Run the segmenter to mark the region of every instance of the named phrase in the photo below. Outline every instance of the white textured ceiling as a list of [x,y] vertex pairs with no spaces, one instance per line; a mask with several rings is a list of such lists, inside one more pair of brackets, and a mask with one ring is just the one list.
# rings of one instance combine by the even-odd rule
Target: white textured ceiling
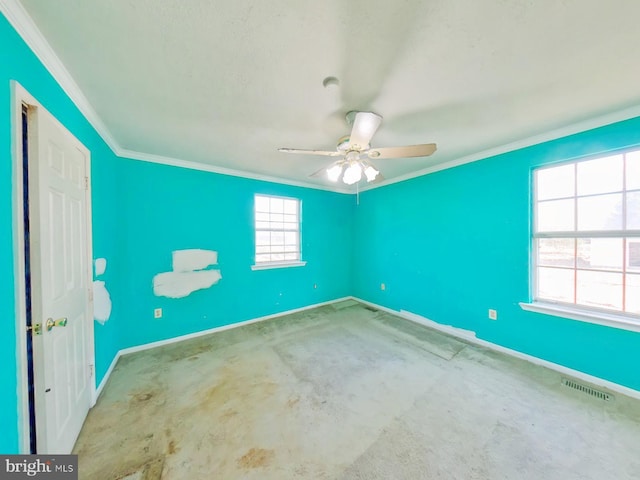
[[[302,182],[329,184],[307,176],[329,162],[328,158],[281,154],[277,147],[333,149],[339,137],[350,132],[343,115],[350,110],[371,110],[385,117],[371,144],[377,147],[436,142],[439,150],[430,158],[383,160],[375,162],[388,180],[548,131],[640,104],[639,72],[640,4],[637,0],[402,0],[389,1],[201,0],[21,0],[25,8],[117,142],[124,149]],[[326,76],[338,77],[339,87],[322,87]]]

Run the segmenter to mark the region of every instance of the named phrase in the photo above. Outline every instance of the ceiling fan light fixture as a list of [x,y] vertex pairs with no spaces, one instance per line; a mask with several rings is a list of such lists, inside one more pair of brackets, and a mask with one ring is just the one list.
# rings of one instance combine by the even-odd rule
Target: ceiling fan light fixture
[[341,164],[334,164],[334,165],[328,168],[326,172],[327,174],[328,179],[333,182],[337,182],[337,181],[342,173],[343,167]]
[[380,172],[373,167],[374,166],[369,165],[364,169],[364,173],[367,179],[367,182],[371,182],[375,180],[379,173]]
[[346,169],[343,176],[343,182],[348,185],[352,185],[360,181],[362,177],[362,167],[359,162],[352,162]]
[[[310,177],[323,177],[334,183],[340,181],[349,186],[356,184],[365,178],[368,183],[385,180],[383,176],[374,166],[370,164],[369,159],[393,159],[423,157],[427,157],[433,154],[437,148],[436,143],[370,148],[371,140],[382,123],[382,117],[374,112],[350,111],[346,115],[347,124],[352,125],[351,132],[338,140],[336,151],[283,148],[278,149],[286,153],[318,155],[332,157],[342,157],[329,165],[314,172]],[[325,87],[335,85],[338,80],[334,77],[327,77],[324,83]]]

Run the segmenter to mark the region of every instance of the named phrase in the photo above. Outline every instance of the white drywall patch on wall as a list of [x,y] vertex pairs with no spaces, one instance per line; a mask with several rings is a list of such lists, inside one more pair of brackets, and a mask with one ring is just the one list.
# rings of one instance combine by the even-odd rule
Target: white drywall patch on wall
[[94,305],[94,319],[103,325],[109,319],[112,307],[109,291],[106,288],[104,281],[93,281]]
[[105,258],[99,258],[95,260],[95,276],[99,276],[105,273],[106,269],[106,266],[107,262]]
[[222,278],[220,271],[205,268],[217,264],[217,251],[198,249],[187,249],[172,252],[172,265],[173,271],[160,273],[154,276],[153,281],[154,295],[172,298],[183,298],[198,290],[210,288]]
[[197,270],[201,270],[211,265],[217,265],[217,252],[215,251],[199,249],[188,249],[186,250],[180,250],[172,252],[172,263],[174,272],[188,272]]
[[[103,325],[109,319],[112,307],[111,298],[104,281],[95,280],[93,283],[93,295],[94,319]],[[103,258],[97,258],[94,263],[96,276],[102,275],[106,270],[107,261]]]
[[217,270],[199,270],[201,271],[181,272],[167,272],[158,274],[154,278],[154,294],[157,296],[163,296],[171,298],[180,298],[185,297],[198,290],[209,288],[221,279],[221,273]]

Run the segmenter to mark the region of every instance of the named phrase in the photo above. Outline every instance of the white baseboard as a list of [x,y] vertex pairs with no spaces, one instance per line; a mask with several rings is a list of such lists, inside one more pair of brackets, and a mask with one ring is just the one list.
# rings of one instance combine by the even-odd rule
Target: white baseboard
[[328,301],[314,304],[299,308],[289,310],[252,319],[212,328],[168,339],[126,348],[119,350],[112,361],[108,369],[96,390],[95,390],[92,402],[92,407],[96,402],[121,356],[162,346],[188,340],[206,335],[244,326],[263,321],[291,314],[351,299],[354,297],[348,296]]
[[91,408],[96,404],[97,400],[100,395],[106,384],[108,379],[112,373],[121,355],[121,351],[118,351],[114,357],[108,369],[97,388],[94,392],[92,399],[92,403]]
[[422,316],[403,310],[398,311],[355,297],[350,298],[364,304],[413,322],[442,332],[474,344],[527,361],[534,364],[545,367],[560,373],[566,375],[582,380],[593,385],[600,386],[612,391],[640,400],[640,391],[597,377],[530,355],[515,350],[478,338],[474,331],[462,329],[448,325],[441,324]]

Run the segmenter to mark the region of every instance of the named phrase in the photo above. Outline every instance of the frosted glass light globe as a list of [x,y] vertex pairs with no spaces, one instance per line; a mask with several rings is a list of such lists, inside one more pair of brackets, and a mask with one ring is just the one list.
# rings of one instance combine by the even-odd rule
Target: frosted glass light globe
[[362,177],[362,168],[360,164],[355,162],[350,164],[345,171],[343,176],[343,180],[345,184],[350,185],[357,183]]

